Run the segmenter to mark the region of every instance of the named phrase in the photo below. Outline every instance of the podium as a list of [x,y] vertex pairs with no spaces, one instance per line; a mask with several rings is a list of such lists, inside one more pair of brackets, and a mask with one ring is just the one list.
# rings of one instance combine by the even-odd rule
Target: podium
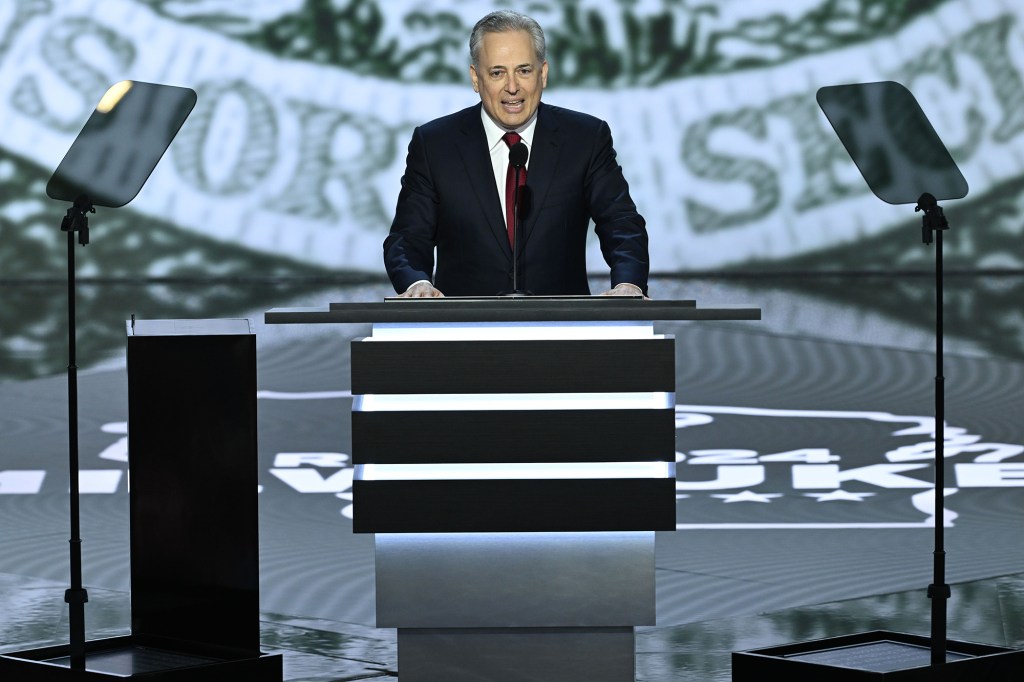
[[128,411],[129,415],[131,635],[85,642],[84,669],[73,668],[67,646],[50,647],[0,656],[0,678],[21,681],[143,679],[158,682],[217,682],[227,679],[279,682],[283,679],[282,655],[260,653],[256,393],[256,344],[249,320],[141,320],[127,326]]
[[266,323],[372,323],[372,335],[351,341],[353,496],[353,532],[375,534],[377,627],[397,627],[399,673],[403,682],[426,680],[623,682],[635,680],[634,626],[655,624],[655,532],[675,530],[675,338],[654,332],[654,320],[760,319],[757,308],[700,309],[691,301],[660,302],[618,297],[501,297],[474,299],[391,299],[378,303],[333,304],[327,309],[277,309],[266,312]]

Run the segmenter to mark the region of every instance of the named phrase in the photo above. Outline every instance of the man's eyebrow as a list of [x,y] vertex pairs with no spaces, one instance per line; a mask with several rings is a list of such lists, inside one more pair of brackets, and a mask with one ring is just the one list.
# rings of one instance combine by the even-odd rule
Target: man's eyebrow
[[[525,62],[527,63],[522,63],[515,66],[511,67],[516,69],[524,67],[533,67],[535,63],[531,62]],[[499,69],[497,68],[504,69],[510,68],[502,64],[496,64],[489,67],[488,66],[488,70]]]

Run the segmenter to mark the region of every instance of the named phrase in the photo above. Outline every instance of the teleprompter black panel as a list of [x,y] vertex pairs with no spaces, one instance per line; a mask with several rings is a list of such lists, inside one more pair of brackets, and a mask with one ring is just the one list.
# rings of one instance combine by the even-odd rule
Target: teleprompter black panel
[[675,481],[667,478],[652,479],[616,479],[466,480],[354,481],[353,493],[358,502],[352,530],[357,533],[502,532],[568,532],[666,530],[675,530]]
[[352,393],[357,394],[524,393],[568,392],[673,392],[675,377],[674,338],[602,340],[432,341],[372,341],[354,340],[351,345]]
[[673,409],[593,410],[395,411],[368,412],[352,411],[352,454],[354,464],[377,463],[566,462],[673,461],[675,456],[675,422]]

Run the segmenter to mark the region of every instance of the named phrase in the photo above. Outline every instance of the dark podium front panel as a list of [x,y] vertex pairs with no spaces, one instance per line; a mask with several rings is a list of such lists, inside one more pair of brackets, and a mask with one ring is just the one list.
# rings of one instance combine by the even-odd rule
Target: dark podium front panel
[[383,481],[355,480],[353,490],[360,504],[352,526],[355,533],[571,532],[675,530],[675,481],[666,478],[602,479],[399,480]]
[[[352,414],[353,464],[444,462],[448,463],[557,461],[572,462],[673,461],[675,450],[666,450],[665,443],[674,443],[675,433],[674,411],[664,409],[642,409],[623,410],[609,409],[521,410],[404,411],[400,414],[355,410]],[[487,444],[486,448],[465,448],[466,442]]]
[[354,395],[397,393],[401,394],[595,392],[674,391],[674,338],[658,339],[587,339],[571,341],[538,339],[518,340],[358,342],[352,342],[352,391]]
[[384,324],[374,325],[374,335],[351,343],[353,406],[353,461],[358,465],[353,485],[355,533],[571,532],[675,530],[674,431],[675,350],[673,336],[654,334],[651,323],[622,327],[610,324],[529,326],[500,324],[466,329],[393,329]]

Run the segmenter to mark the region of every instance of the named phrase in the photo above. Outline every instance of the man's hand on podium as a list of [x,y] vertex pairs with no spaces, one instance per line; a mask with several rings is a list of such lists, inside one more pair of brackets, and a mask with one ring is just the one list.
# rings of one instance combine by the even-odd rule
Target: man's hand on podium
[[439,290],[433,287],[431,283],[425,280],[414,282],[405,292],[399,294],[399,297],[419,298],[436,297],[444,297],[444,294]]
[[[404,292],[398,297],[415,298],[445,297],[443,293],[437,289],[427,280],[422,280],[414,283]],[[638,286],[628,283],[620,283],[611,289],[601,293],[602,296],[633,296],[642,295],[645,300],[650,300],[648,296],[644,295],[642,291]]]
[[602,296],[631,296],[642,295],[645,300],[650,300],[648,296],[644,295],[642,289],[634,284],[626,283],[620,283],[611,289],[601,293]]

